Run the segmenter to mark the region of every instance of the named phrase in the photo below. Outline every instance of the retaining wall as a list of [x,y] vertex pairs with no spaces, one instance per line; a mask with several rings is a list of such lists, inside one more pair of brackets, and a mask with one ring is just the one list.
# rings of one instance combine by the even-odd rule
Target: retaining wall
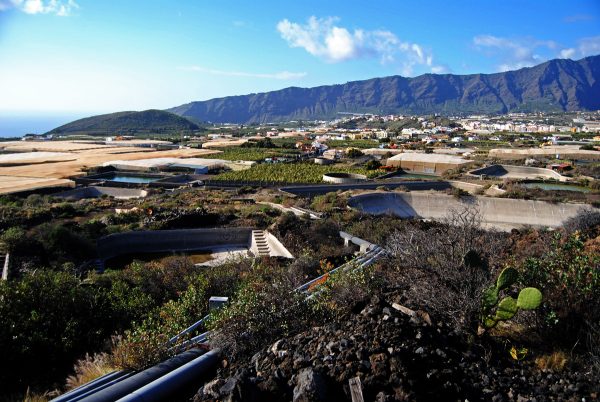
[[349,201],[349,206],[374,214],[383,214],[390,213],[403,218],[417,218],[438,220],[447,216],[449,210],[453,208],[458,209],[468,206],[479,209],[484,222],[489,226],[505,229],[522,227],[526,225],[549,227],[557,227],[562,225],[566,220],[591,207],[583,204],[551,203],[540,201],[479,197],[463,197],[459,199],[450,195],[423,193],[389,193],[373,192],[352,197]]
[[53,195],[53,196],[73,200],[77,200],[89,198],[98,198],[103,195],[107,195],[119,199],[128,199],[145,197],[147,194],[147,190],[125,188],[109,187],[91,186],[89,187],[83,187]]
[[361,174],[347,173],[328,173],[323,175],[323,182],[339,184],[343,184],[356,183],[363,182],[367,180],[367,176]]
[[106,260],[120,255],[138,253],[183,252],[209,250],[218,247],[228,246],[248,248],[251,240],[252,228],[213,228],[209,229],[166,230],[148,231],[134,231],[109,235],[99,239],[97,245],[99,259]]
[[434,190],[441,191],[452,188],[451,184],[446,181],[381,181],[355,184],[303,185],[297,185],[281,187],[280,191],[300,196],[312,197],[316,195],[325,194],[331,192],[353,190],[374,190],[378,187],[385,187],[390,189],[394,189],[399,187],[403,187],[411,191],[415,191]]

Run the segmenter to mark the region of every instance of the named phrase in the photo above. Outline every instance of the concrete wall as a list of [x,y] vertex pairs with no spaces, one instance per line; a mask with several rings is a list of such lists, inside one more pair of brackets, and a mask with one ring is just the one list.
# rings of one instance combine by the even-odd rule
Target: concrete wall
[[292,259],[294,257],[287,249],[274,235],[269,232],[265,232],[267,241],[270,249],[270,256],[278,256]]
[[491,176],[500,178],[527,179],[539,179],[537,178],[553,179],[561,181],[568,181],[568,178],[550,169],[533,167],[506,165],[493,165],[474,170],[468,173],[474,176]]
[[491,196],[494,197],[500,196],[506,193],[506,190],[500,189],[498,185],[493,185],[485,191],[485,195]]
[[331,192],[353,190],[374,190],[378,187],[385,187],[390,189],[394,189],[399,187],[403,187],[411,191],[417,191],[434,190],[441,191],[453,188],[448,181],[399,181],[391,182],[384,181],[377,182],[354,184],[350,184],[310,185],[302,185],[281,187],[279,191],[299,196],[311,197]]
[[367,177],[361,174],[345,173],[329,173],[323,175],[323,181],[325,182],[339,184],[357,183],[366,181]]
[[412,161],[396,160],[389,158],[385,164],[389,166],[399,167],[404,170],[408,172],[422,173],[435,174],[440,175],[449,170],[456,169],[469,164],[471,162],[459,163],[428,162],[422,161]]
[[207,229],[166,230],[152,231],[136,231],[109,235],[97,240],[98,257],[104,260],[125,254],[157,252],[180,252],[206,250],[224,246],[249,247],[252,228],[212,228]]
[[478,208],[486,225],[502,229],[508,229],[521,227],[525,225],[551,227],[557,227],[561,225],[568,219],[575,216],[581,211],[592,207],[580,204],[552,203],[539,201],[481,197],[464,197],[460,200],[450,195],[422,193],[387,193],[375,192],[352,197],[349,201],[349,205],[369,213],[378,214],[390,213],[405,218],[417,218],[438,220],[446,216],[449,210],[469,206]]
[[128,199],[145,197],[147,194],[147,190],[123,188],[111,187],[89,186],[91,187],[83,187],[53,195],[53,196],[73,200],[77,200],[89,198],[98,198],[103,195],[107,195],[119,199]]
[[491,149],[489,152],[489,157],[507,160],[512,160],[525,159],[535,157],[540,157],[553,159],[558,156],[558,159],[587,160],[592,161],[596,161],[600,160],[600,152],[589,150],[580,150],[578,146],[563,146],[551,146],[540,148],[509,149],[507,148]]
[[450,185],[454,188],[458,188],[472,194],[479,194],[483,193],[484,189],[483,185],[466,182],[449,180]]

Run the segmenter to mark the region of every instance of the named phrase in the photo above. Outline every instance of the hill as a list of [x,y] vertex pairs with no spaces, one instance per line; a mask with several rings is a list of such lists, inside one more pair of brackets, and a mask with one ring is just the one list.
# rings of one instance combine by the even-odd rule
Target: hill
[[48,134],[79,134],[83,133],[93,135],[105,135],[147,133],[165,133],[196,130],[200,128],[198,125],[185,118],[172,113],[160,110],[147,110],[138,112],[130,111],[99,115],[81,119],[72,122],[51,130]]
[[443,74],[427,74],[412,78],[393,76],[311,88],[292,87],[276,91],[193,102],[169,109],[169,111],[184,117],[219,123],[259,123],[307,119],[329,119],[337,117],[339,112],[389,114],[394,113],[424,114],[437,113],[451,114],[464,113],[490,113],[591,110],[600,109],[600,56],[592,56],[576,61],[565,59],[555,59],[533,67],[500,73],[463,75]]

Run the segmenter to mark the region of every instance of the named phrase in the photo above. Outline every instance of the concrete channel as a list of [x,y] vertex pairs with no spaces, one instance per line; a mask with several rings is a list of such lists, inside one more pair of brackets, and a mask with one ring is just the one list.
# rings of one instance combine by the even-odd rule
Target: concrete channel
[[413,218],[438,220],[444,218],[450,209],[473,208],[478,208],[485,226],[506,230],[528,226],[556,228],[560,226],[567,220],[586,210],[593,208],[583,204],[553,203],[541,201],[471,196],[458,198],[450,195],[412,192],[406,193],[372,192],[351,197],[348,203],[351,207],[372,214],[389,214],[404,218]]

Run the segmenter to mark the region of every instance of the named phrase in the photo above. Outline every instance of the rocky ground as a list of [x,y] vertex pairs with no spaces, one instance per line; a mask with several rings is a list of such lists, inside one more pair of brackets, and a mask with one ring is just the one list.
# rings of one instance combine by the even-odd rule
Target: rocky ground
[[470,337],[454,332],[450,326],[440,322],[432,322],[427,313],[410,311],[399,304],[400,296],[393,292],[372,299],[354,309],[353,313],[336,322],[310,329],[293,337],[279,340],[269,347],[255,354],[250,360],[231,363],[225,360],[215,379],[201,387],[193,401],[351,401],[350,383],[359,378],[364,401],[462,400],[533,401],[596,400],[600,394],[600,385],[592,373],[573,363],[561,372],[538,369],[533,362],[532,353],[521,361],[512,360],[504,343],[487,338]]

